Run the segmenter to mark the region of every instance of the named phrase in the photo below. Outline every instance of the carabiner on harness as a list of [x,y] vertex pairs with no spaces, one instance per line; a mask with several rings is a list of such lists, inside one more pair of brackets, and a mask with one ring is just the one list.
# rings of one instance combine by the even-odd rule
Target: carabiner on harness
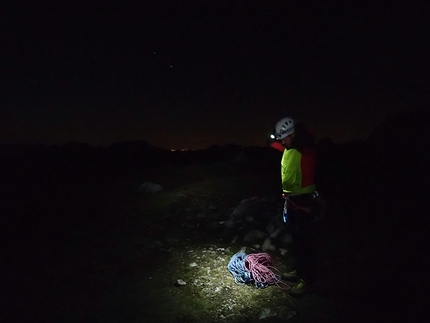
[[283,219],[284,223],[287,223],[288,219],[288,198],[285,198],[283,210]]

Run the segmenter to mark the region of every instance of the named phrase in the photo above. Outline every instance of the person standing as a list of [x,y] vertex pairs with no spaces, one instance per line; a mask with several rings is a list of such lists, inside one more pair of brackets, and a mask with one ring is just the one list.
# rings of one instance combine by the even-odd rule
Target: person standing
[[309,290],[309,287],[316,283],[315,257],[312,238],[312,234],[314,230],[314,221],[319,206],[315,182],[316,158],[315,142],[314,138],[308,131],[304,124],[289,117],[284,117],[276,123],[275,134],[271,136],[270,146],[283,152],[281,163],[281,177],[283,196],[285,200],[284,209],[284,221],[291,232],[294,252],[296,260],[296,267],[292,272],[284,274],[284,278],[288,280],[298,280],[298,284],[290,290],[290,294],[294,296],[298,296],[302,295]]

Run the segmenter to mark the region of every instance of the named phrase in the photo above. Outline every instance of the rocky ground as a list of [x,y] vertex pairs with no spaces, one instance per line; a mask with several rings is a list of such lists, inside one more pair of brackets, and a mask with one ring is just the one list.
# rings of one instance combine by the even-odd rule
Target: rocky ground
[[[39,234],[36,245],[27,240],[19,254],[10,254],[5,266],[11,278],[6,285],[8,310],[10,322],[20,314],[30,321],[57,322],[250,322],[256,321],[279,322],[337,322],[361,320],[359,308],[345,295],[331,296],[330,280],[322,280],[320,287],[299,300],[290,296],[283,285],[258,289],[252,286],[237,286],[227,268],[230,258],[240,250],[249,253],[268,253],[280,275],[291,269],[291,237],[280,221],[282,201],[279,197],[278,172],[228,163],[161,168],[147,173],[138,174],[107,183],[92,197],[86,191],[82,202],[76,197],[73,202],[78,205],[72,210],[82,212],[78,222],[61,230],[53,229],[57,236],[43,238]],[[146,193],[138,189],[145,180],[160,185],[164,188],[156,193]],[[293,282],[283,282],[292,287]],[[39,232],[48,232],[46,227]]]
[[[280,273],[289,270],[292,262],[290,236],[280,223],[279,153],[271,149],[247,149],[248,158],[233,158],[239,147],[213,147],[201,152],[173,153],[153,148],[145,142],[124,142],[105,149],[74,143],[44,147],[40,145],[4,145],[0,147],[0,177],[1,263],[0,299],[2,306],[0,322],[284,322],[424,322],[428,320],[425,288],[428,278],[426,248],[428,237],[427,223],[428,159],[422,147],[428,147],[428,114],[425,108],[421,113],[391,118],[372,133],[368,141],[334,145],[330,140],[322,140],[319,145],[318,189],[328,201],[327,215],[315,234],[319,285],[302,299],[291,298],[286,291],[274,286],[263,289],[236,285],[227,267],[232,256],[241,249],[248,253],[267,252]],[[162,191],[146,192],[145,182],[161,185]],[[406,135],[399,136],[400,127]]]
[[[138,230],[133,240],[144,279],[139,284],[144,292],[141,296],[150,306],[145,306],[145,318],[151,317],[154,321],[179,322],[235,322],[264,320],[269,321],[308,321],[331,322],[340,320],[342,313],[340,302],[313,293],[299,300],[291,297],[286,290],[288,285],[272,286],[263,289],[236,285],[227,267],[232,256],[239,251],[247,253],[259,253],[264,252],[270,255],[279,274],[290,270],[291,254],[291,237],[280,221],[281,202],[275,192],[277,187],[267,187],[272,180],[275,184],[278,177],[271,177],[272,173],[265,172],[258,174],[235,170],[225,165],[214,165],[205,169],[191,168],[180,172],[192,172],[195,178],[200,171],[201,177],[184,183],[171,190],[167,189],[154,195],[141,195],[136,198],[135,213],[131,213],[139,228],[145,221],[138,217],[145,215],[138,212],[153,207],[168,207],[168,211],[152,222],[146,235],[140,235]],[[293,286],[294,282],[282,282]],[[149,267],[146,262],[153,262]]]

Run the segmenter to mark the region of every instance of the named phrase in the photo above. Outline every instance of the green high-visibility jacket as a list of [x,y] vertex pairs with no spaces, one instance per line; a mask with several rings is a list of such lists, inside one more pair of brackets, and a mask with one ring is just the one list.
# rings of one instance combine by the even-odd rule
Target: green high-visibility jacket
[[316,190],[315,182],[316,154],[313,149],[304,149],[298,150],[293,148],[291,149],[284,149],[283,156],[281,162],[281,170],[282,188],[285,193],[294,194],[304,194],[311,193]]

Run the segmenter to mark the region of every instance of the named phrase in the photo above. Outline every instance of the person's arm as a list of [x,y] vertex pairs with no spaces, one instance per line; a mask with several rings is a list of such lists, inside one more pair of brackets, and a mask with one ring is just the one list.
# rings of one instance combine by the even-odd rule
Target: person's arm
[[274,139],[269,138],[267,141],[268,145],[273,148],[282,152],[284,152],[285,148],[280,142]]

